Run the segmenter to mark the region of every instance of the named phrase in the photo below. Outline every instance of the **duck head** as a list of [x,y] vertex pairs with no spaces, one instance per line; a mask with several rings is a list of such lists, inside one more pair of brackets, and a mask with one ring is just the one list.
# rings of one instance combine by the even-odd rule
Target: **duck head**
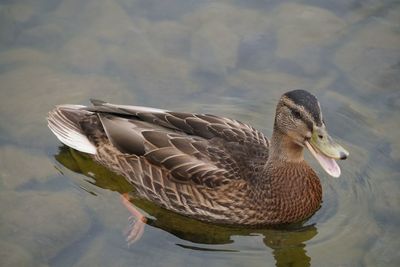
[[320,105],[316,97],[310,93],[304,90],[293,90],[282,95],[277,106],[271,148],[271,155],[277,159],[287,161],[298,161],[303,160],[303,148],[307,148],[327,173],[333,177],[339,177],[341,172],[336,160],[344,160],[350,155],[344,148],[333,140],[328,133],[322,114]]

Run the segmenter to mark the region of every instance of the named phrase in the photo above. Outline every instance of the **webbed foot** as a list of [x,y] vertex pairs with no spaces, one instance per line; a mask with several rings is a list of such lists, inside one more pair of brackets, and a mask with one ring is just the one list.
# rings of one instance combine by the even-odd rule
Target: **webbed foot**
[[132,215],[129,218],[129,225],[126,231],[125,230],[127,244],[129,246],[138,241],[142,237],[146,223],[147,219],[130,201],[131,198],[128,193],[124,193],[121,197],[122,202],[124,205]]

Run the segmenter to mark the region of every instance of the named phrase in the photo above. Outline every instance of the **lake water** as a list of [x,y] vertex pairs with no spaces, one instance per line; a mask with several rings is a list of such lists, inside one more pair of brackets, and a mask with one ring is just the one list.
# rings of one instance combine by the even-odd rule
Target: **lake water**
[[[171,0],[89,0],[0,1],[0,266],[400,266],[400,260],[400,128],[400,1],[344,0],[335,1],[307,0],[294,2],[250,0],[215,1]],[[117,103],[158,107],[172,110],[218,114],[246,122],[263,131],[267,136],[271,135],[276,103],[283,92],[297,88],[308,89],[320,100],[329,133],[351,152],[348,160],[341,162],[342,176],[338,179],[328,177],[307,153],[307,158],[320,176],[324,192],[322,208],[304,224],[280,229],[237,229],[201,223],[161,209],[145,201],[134,202],[149,218],[143,237],[129,247],[126,242],[124,232],[128,224],[129,213],[119,200],[122,193],[134,190],[123,178],[115,175],[88,159],[85,155],[64,147],[47,128],[46,115],[57,103],[88,104],[91,97]]]

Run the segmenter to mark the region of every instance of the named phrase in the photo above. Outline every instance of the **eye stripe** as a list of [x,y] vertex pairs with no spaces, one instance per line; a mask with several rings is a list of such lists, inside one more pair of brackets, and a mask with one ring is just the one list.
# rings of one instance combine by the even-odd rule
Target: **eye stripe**
[[306,120],[304,121],[307,126],[307,127],[312,133],[313,129],[313,122],[310,121],[310,120]]
[[298,119],[303,119],[304,121],[304,117],[301,110],[297,109],[296,107],[290,106],[285,103],[284,106],[288,108],[291,112],[294,117]]
[[295,109],[291,109],[291,111],[294,117],[298,119],[302,119],[301,113],[297,110]]
[[286,103],[285,105],[291,112],[295,118],[300,119],[306,124],[308,129],[311,131],[313,130],[313,123],[308,117],[303,115],[302,111],[300,111],[294,107],[288,106]]

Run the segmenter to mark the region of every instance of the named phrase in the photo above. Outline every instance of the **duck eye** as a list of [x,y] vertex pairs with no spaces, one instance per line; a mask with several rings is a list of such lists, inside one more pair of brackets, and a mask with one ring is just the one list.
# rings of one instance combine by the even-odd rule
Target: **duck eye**
[[292,113],[295,118],[300,119],[301,117],[301,116],[300,112],[296,110],[292,110]]

